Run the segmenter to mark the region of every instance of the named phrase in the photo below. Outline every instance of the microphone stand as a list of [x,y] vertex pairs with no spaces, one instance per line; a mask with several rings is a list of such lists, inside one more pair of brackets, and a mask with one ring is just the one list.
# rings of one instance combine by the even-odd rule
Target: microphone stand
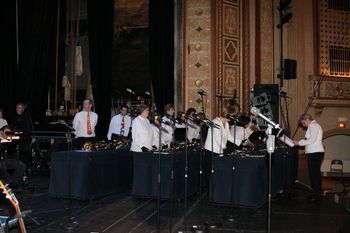
[[160,210],[161,192],[161,152],[162,144],[161,140],[162,130],[162,122],[160,122],[159,127],[159,138],[158,155],[158,167],[157,184],[157,233],[160,233]]
[[184,185],[184,223],[185,231],[187,231],[187,195],[188,189],[187,191],[188,185],[188,139],[187,141],[188,135],[188,124],[186,120],[185,122],[185,126],[186,124],[185,130],[186,128],[185,145],[185,168]]
[[267,129],[266,132],[267,137],[266,144],[267,151],[269,156],[268,161],[268,201],[267,220],[267,233],[271,233],[271,200],[272,194],[271,190],[272,182],[272,154],[274,153],[275,149],[275,137],[272,133],[272,131],[273,127],[269,124]]
[[[174,156],[175,150],[173,149],[171,153],[171,175],[170,180],[171,178],[170,195],[170,208],[171,210],[170,217],[169,232],[172,232],[173,224],[173,195],[174,177]],[[176,125],[175,121],[173,127],[172,125],[173,131],[172,139],[173,147],[174,149],[175,141],[175,123]]]
[[68,180],[68,212],[69,212],[67,220],[67,227],[65,227],[65,230],[72,230],[73,228],[71,224],[70,223],[71,213],[72,215],[71,206],[71,158],[70,154],[72,150],[73,145],[72,144],[72,135],[70,130],[68,130],[66,134],[67,148],[67,152],[68,170],[68,174],[67,172]]

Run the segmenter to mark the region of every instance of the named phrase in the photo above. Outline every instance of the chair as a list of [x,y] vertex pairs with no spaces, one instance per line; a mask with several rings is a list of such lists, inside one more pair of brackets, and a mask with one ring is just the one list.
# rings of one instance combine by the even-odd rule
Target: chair
[[341,177],[342,179],[343,175],[343,161],[341,160],[332,160],[330,166],[330,177]]

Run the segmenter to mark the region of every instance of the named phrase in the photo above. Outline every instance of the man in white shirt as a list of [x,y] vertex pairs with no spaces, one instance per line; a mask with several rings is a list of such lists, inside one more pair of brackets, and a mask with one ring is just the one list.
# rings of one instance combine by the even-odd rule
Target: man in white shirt
[[111,119],[107,136],[108,140],[112,140],[113,137],[128,137],[130,131],[131,123],[131,117],[127,115],[128,111],[128,107],[125,105],[123,105],[120,110],[120,114],[119,114],[115,116]]
[[138,109],[139,115],[133,120],[132,127],[132,138],[131,151],[136,152],[143,152],[147,151],[152,150],[154,136],[153,138],[153,129],[148,118],[150,111],[148,106],[144,104],[141,104]]
[[323,135],[323,131],[320,125],[312,118],[310,114],[303,114],[300,118],[300,122],[304,128],[308,128],[305,135],[305,139],[298,141],[294,141],[294,145],[305,146],[305,153],[307,158],[309,174],[311,185],[313,191],[313,195],[309,199],[309,201],[317,203],[320,201],[322,188],[322,178],[320,169],[324,156],[324,147],[322,141]]
[[92,112],[93,102],[93,101],[89,99],[85,99],[83,103],[83,110],[77,113],[76,114],[73,120],[73,127],[75,130],[75,134],[76,138],[84,140],[89,139],[94,139],[96,135],[95,132],[95,128],[97,124],[98,120],[98,116],[96,113]]
[[7,121],[4,119],[3,118],[3,110],[4,109],[0,108],[0,129],[4,128],[3,127],[8,125]]

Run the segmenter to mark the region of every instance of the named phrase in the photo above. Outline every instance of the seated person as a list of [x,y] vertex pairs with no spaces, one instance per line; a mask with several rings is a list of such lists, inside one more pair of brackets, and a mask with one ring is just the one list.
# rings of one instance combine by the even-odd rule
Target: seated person
[[[11,154],[7,155],[7,154],[8,153],[4,151],[6,150],[2,144],[0,144],[0,154],[1,152],[0,161],[0,179],[4,180],[7,183],[12,187],[10,188],[16,189],[20,186],[22,185],[22,180],[23,176],[26,170],[26,165],[21,161],[17,159],[15,154]],[[4,126],[0,132],[1,137],[7,136],[6,135],[5,130],[10,128]]]
[[28,138],[29,137],[32,130],[32,122],[31,117],[27,109],[27,105],[21,102],[16,105],[16,113],[14,118],[11,124],[10,123],[10,128],[14,131],[16,131],[23,132],[23,136],[26,138]]

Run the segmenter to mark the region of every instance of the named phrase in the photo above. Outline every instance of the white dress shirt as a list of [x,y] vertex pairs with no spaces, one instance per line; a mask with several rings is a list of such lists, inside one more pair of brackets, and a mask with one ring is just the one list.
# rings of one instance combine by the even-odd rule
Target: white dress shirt
[[162,117],[162,122],[165,122],[169,124],[162,123],[162,127],[163,129],[161,137],[162,145],[168,145],[170,148],[171,143],[173,142],[174,126],[174,122],[172,120],[165,116]]
[[[108,140],[112,140],[111,139],[112,134],[120,135],[121,127],[123,116],[120,114],[118,114],[111,119],[107,136]],[[125,116],[124,117],[124,134],[120,136],[128,137],[130,129],[131,125],[131,117],[127,115]]]
[[[222,122],[218,116],[217,118],[213,119],[212,122],[220,127],[219,128],[219,129],[214,127],[213,129],[211,128],[208,129],[207,137],[205,143],[204,148],[207,150],[212,151],[213,148],[213,152],[218,154],[222,154],[224,149],[226,149],[227,140],[233,143],[234,143],[234,139],[231,134],[228,122],[225,123],[225,126]],[[213,146],[212,143],[212,130],[213,132]]]
[[134,119],[132,123],[132,138],[131,151],[136,152],[142,152],[142,147],[145,147],[150,150],[152,149],[153,142],[154,136],[153,129],[148,119],[143,117],[139,115],[139,116]]
[[231,126],[231,128],[230,132],[232,137],[235,138],[235,143],[237,146],[241,145],[242,141],[246,140],[249,136],[247,138],[246,133],[246,128],[245,128],[241,126]]
[[83,110],[83,111],[76,113],[76,114],[73,120],[73,127],[75,130],[75,135],[77,138],[82,137],[86,137],[86,138],[90,137],[94,137],[96,136],[95,132],[95,128],[97,124],[98,120],[98,115],[95,113],[91,111],[90,112],[90,122],[91,126],[92,134],[88,134],[87,131],[87,126],[88,112],[87,112]]
[[194,139],[199,139],[200,137],[200,130],[201,130],[199,125],[198,125],[192,121],[191,120],[187,120],[188,126],[188,130],[187,135],[188,133],[187,137],[189,141],[192,141]]
[[324,152],[324,147],[322,141],[323,135],[323,131],[320,125],[314,120],[313,120],[308,127],[308,128],[305,135],[305,139],[300,140],[299,143],[300,146],[305,146],[305,154],[307,154],[319,152]]
[[8,125],[8,124],[6,120],[1,118],[0,121],[0,129],[3,128],[3,127]]
[[156,125],[152,124],[150,125],[152,125],[153,133],[153,146],[156,146],[154,147],[159,148],[159,129]]

